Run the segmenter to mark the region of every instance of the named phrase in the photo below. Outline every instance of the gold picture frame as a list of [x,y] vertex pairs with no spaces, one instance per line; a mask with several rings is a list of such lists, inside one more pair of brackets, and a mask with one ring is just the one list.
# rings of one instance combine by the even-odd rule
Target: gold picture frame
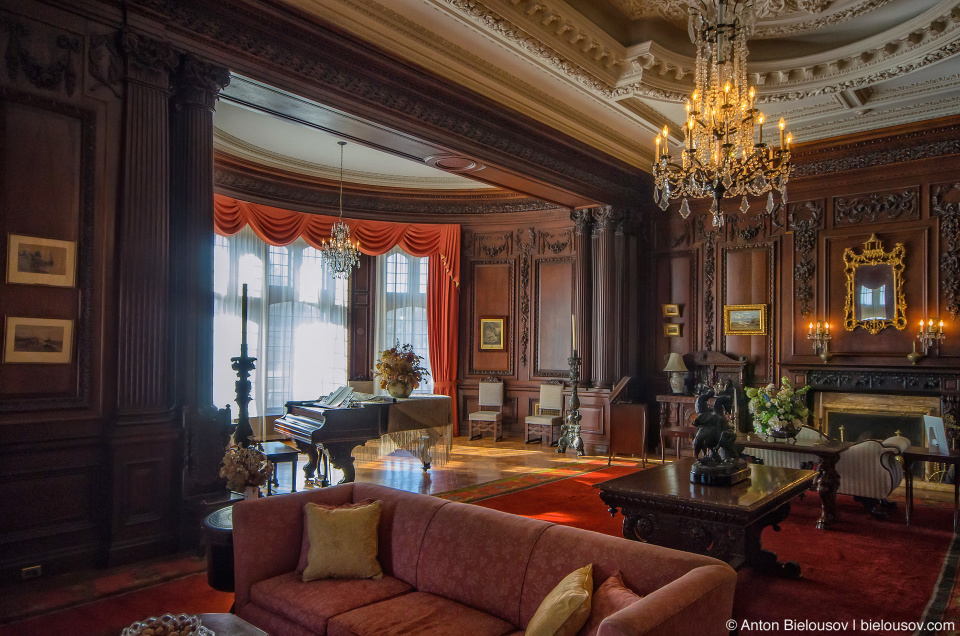
[[768,335],[768,306],[764,304],[750,304],[748,305],[724,305],[724,334],[729,335]]
[[490,316],[479,318],[479,351],[504,351],[506,348],[506,316]]
[[76,256],[77,242],[19,235],[15,234],[8,234],[7,283],[65,287],[74,287],[76,278]]
[[72,361],[74,321],[70,320],[23,317],[13,317],[7,316],[6,320],[3,359],[4,363],[68,364]]
[[664,337],[681,337],[681,325],[676,323],[664,323]]
[[662,304],[663,317],[680,317],[680,308],[678,304]]
[[904,243],[896,243],[892,251],[885,252],[882,241],[873,233],[858,254],[851,248],[845,249],[843,255],[846,276],[845,329],[851,331],[860,326],[873,335],[890,326],[902,331],[907,327],[905,298],[903,288],[903,277],[905,253]]

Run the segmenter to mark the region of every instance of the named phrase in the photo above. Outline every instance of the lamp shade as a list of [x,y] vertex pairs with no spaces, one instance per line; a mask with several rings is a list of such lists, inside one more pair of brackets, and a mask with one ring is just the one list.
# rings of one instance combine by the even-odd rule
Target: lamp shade
[[678,353],[670,353],[666,366],[663,370],[666,371],[679,371],[684,372],[688,371],[683,361],[682,355]]

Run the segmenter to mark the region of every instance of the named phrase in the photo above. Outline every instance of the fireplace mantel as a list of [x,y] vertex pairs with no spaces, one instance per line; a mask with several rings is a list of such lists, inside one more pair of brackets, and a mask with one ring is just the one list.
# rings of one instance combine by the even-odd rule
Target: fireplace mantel
[[837,365],[782,365],[783,374],[797,386],[809,385],[812,393],[821,392],[868,393],[898,395],[923,395],[940,397],[940,413],[946,418],[951,415],[953,423],[960,421],[960,370],[948,368],[933,368],[927,369],[914,367],[890,368],[845,367]]

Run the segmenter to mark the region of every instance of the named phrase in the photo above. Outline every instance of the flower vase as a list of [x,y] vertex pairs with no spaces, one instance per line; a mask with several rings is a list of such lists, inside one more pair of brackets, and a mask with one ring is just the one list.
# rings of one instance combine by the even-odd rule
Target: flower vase
[[411,395],[414,388],[412,384],[400,381],[388,383],[386,389],[390,395],[395,398],[407,398]]
[[244,500],[251,500],[259,498],[259,494],[260,490],[259,486],[246,486],[244,490],[243,495]]

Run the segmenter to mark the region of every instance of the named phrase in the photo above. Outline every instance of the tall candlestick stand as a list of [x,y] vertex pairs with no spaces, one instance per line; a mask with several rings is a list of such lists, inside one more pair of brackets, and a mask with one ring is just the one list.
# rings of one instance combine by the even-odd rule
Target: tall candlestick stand
[[247,346],[244,342],[241,346],[241,356],[231,358],[232,369],[238,372],[238,379],[235,383],[236,395],[236,400],[238,407],[238,419],[236,428],[234,432],[234,439],[236,443],[245,448],[250,446],[254,433],[249,421],[248,405],[251,400],[252,384],[249,379],[251,371],[255,369],[256,358],[247,356]]
[[581,359],[577,354],[577,350],[573,350],[572,356],[567,359],[570,366],[571,395],[565,421],[561,429],[561,435],[557,447],[557,453],[564,453],[568,446],[576,450],[578,456],[584,456],[584,445],[581,436],[581,430],[579,409],[580,403],[578,393],[579,370]]

